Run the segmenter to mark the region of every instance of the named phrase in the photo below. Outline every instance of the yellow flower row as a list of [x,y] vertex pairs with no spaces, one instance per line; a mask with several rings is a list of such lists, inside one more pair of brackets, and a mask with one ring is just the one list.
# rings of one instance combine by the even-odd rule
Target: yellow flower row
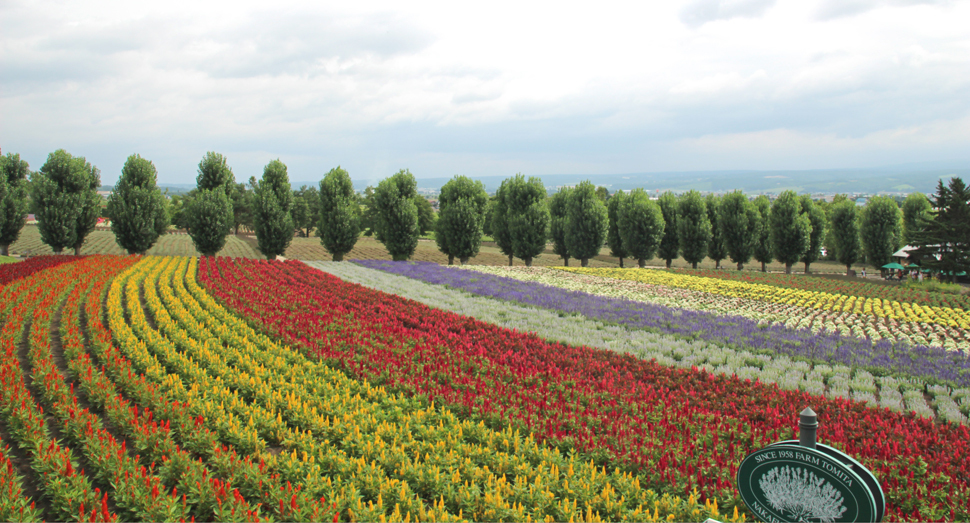
[[570,272],[687,289],[730,297],[743,298],[831,311],[864,314],[901,321],[939,324],[951,327],[970,328],[970,312],[945,307],[923,306],[906,302],[902,303],[878,298],[867,298],[830,293],[779,287],[762,284],[681,274],[660,270],[583,268],[563,267],[558,269]]
[[[637,477],[617,470],[612,473],[559,453],[514,430],[494,431],[479,423],[458,420],[449,411],[432,406],[423,410],[415,401],[351,379],[257,333],[212,300],[195,282],[196,259],[148,259],[137,267],[125,284],[133,336],[152,349],[152,357],[176,372],[163,378],[184,397],[207,404],[198,410],[221,436],[242,448],[252,448],[283,475],[347,508],[355,518],[373,520],[405,514],[424,520],[458,518],[520,520],[552,518],[558,520],[607,518],[646,520],[675,516],[676,520],[717,517],[716,504],[699,505],[693,500],[659,495],[641,486]],[[138,300],[140,287],[159,332],[149,328]],[[269,444],[286,450],[278,456],[265,450]]]

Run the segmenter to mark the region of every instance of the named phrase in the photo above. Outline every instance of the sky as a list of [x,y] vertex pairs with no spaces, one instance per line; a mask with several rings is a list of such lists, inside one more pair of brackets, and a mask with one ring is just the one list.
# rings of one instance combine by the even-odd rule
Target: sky
[[288,165],[291,181],[315,181],[339,164],[355,179],[379,180],[407,167],[417,177],[643,173],[660,171],[864,168],[903,163],[936,162],[970,165],[970,2],[919,0],[701,0],[650,2],[432,2],[204,1],[0,0],[0,151],[19,153],[37,170],[51,151],[62,148],[99,166],[103,183],[114,184],[128,155],[136,153],[155,162],[161,183],[194,184],[198,163],[207,150],[225,154],[238,182],[261,174],[263,166],[276,157]]

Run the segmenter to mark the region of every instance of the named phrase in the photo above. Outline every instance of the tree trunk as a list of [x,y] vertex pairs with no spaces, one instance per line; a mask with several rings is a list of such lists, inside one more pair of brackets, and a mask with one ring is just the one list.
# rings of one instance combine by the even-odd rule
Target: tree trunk
[[344,253],[342,253],[338,252],[338,253],[333,254],[332,259],[333,257],[333,261],[338,262],[343,261]]
[[587,258],[581,258],[581,267],[587,267],[589,259]]
[[9,250],[8,252],[9,244],[0,244],[0,255],[5,256],[9,256]]
[[692,262],[692,269],[697,269],[697,262]]
[[715,269],[721,269],[721,261],[719,260],[715,260],[716,266],[715,264]]
[[666,268],[668,268],[668,270],[671,266],[672,259],[666,259]]
[[761,262],[762,267],[761,271],[764,272],[766,272],[766,262]]
[[564,266],[567,267],[569,266],[569,257],[564,257]]
[[532,265],[532,259],[531,257],[527,257],[523,259],[526,267],[531,267]]
[[454,265],[454,256],[450,254],[448,256],[448,265]]
[[467,265],[469,258],[467,257],[461,257],[460,259],[459,257],[459,262],[461,266]]
[[645,268],[645,264],[646,260],[645,258],[638,258],[638,264],[639,268]]
[[513,266],[513,255],[509,255],[508,258],[509,261],[508,266]]
[[74,255],[76,256],[80,256],[81,252],[81,245],[78,245],[74,247]]
[[394,254],[396,255],[392,255],[392,260],[395,261],[407,261],[408,257],[407,255],[401,254]]
[[787,274],[791,274],[792,264],[790,263],[786,263],[785,266],[785,273]]
[[805,262],[805,274],[810,274],[810,262]]
[[738,271],[742,271],[743,269],[743,262],[738,262],[737,265],[737,269]]
[[238,236],[239,234],[239,225],[236,225],[234,234]]
[[624,258],[619,258],[619,266],[620,268],[624,268]]
[[851,264],[847,264],[846,267],[847,271],[847,275],[848,275],[850,270],[851,270]]

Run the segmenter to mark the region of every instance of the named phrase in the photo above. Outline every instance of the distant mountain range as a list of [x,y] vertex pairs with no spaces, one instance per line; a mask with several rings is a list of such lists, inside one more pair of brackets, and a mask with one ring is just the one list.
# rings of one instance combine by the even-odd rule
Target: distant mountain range
[[[946,167],[941,164],[924,163],[864,169],[794,170],[756,171],[752,170],[667,172],[587,175],[579,174],[552,174],[539,176],[550,193],[562,186],[573,186],[586,179],[611,191],[644,188],[652,193],[668,191],[680,192],[694,189],[704,192],[727,192],[739,189],[748,194],[776,194],[785,190],[794,190],[799,193],[818,194],[845,193],[854,194],[905,193],[915,192],[934,193],[939,180],[960,177],[970,182],[970,164],[961,168]],[[425,194],[434,193],[448,181],[451,177],[417,178],[418,190]],[[482,182],[489,193],[494,193],[507,176],[470,176]],[[170,193],[186,192],[194,188],[194,184],[159,184],[163,190],[168,188]],[[368,185],[377,185],[374,181],[354,179],[355,190],[361,191]],[[290,183],[294,187],[318,185],[318,181],[297,181]],[[111,186],[104,186],[103,190],[110,190]]]

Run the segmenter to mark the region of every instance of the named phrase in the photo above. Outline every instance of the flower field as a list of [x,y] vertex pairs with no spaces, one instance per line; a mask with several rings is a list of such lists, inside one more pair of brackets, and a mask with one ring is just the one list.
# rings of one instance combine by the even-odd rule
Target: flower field
[[[585,269],[546,269],[530,270],[518,268],[473,266],[469,269],[520,280],[536,282],[597,295],[615,297],[690,310],[715,312],[722,315],[726,312],[761,322],[779,324],[796,329],[807,329],[816,334],[834,333],[850,337],[866,338],[874,342],[885,341],[938,347],[970,353],[970,339],[966,328],[922,321],[907,321],[874,314],[865,299],[841,296],[837,302],[843,305],[829,307],[762,298],[763,294],[742,295],[743,283],[731,294],[703,291],[704,285],[693,281],[698,279],[692,275],[691,285],[680,285],[686,280],[678,274],[661,271],[623,272],[619,273]],[[906,303],[897,306],[901,310],[914,310],[920,305]],[[671,283],[665,283],[664,275],[671,275]],[[712,284],[721,285],[718,280],[710,280]],[[839,310],[850,306],[851,310]]]
[[670,272],[709,278],[755,283],[794,289],[818,291],[833,294],[871,298],[948,308],[970,310],[970,297],[936,292],[923,291],[897,286],[876,284],[862,281],[845,281],[822,278],[807,278],[800,275],[777,273],[759,273],[747,271],[713,270],[687,270],[673,268]]
[[[309,265],[228,258],[63,256],[0,266],[0,516],[3,520],[118,521],[163,520],[234,521],[528,520],[737,521],[747,516],[732,484],[739,461],[750,451],[794,435],[797,412],[810,404],[820,415],[820,439],[855,456],[875,472],[888,496],[888,518],[896,520],[962,520],[970,517],[970,437],[958,383],[966,376],[951,352],[935,351],[927,368],[901,362],[909,374],[869,372],[858,362],[808,363],[789,351],[806,331],[727,322],[694,336],[660,325],[638,325],[632,312],[604,319],[526,302],[527,288],[518,299],[489,297],[347,263]],[[870,347],[868,370],[880,369],[876,344],[834,337],[815,348],[841,354]],[[896,390],[896,412],[848,400],[868,385],[886,406]],[[918,387],[928,418],[901,411],[916,403]],[[435,266],[466,278],[477,273]]]

